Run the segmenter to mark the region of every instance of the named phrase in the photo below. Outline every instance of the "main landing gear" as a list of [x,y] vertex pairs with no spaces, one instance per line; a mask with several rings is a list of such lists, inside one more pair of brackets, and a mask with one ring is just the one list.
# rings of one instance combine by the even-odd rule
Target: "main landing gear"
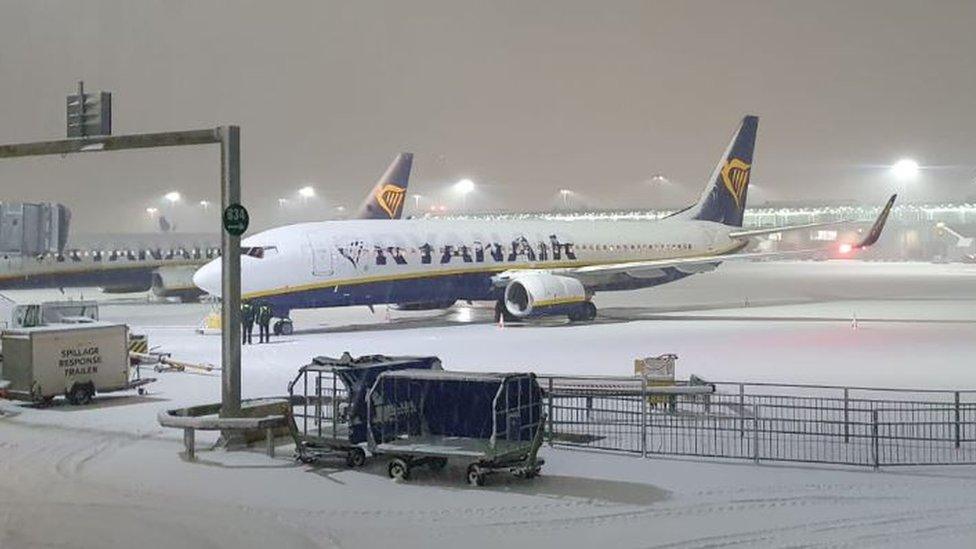
[[577,309],[567,315],[570,321],[574,322],[583,321],[591,321],[595,319],[597,314],[597,307],[590,301],[586,301]]
[[497,323],[503,319],[504,319],[504,322],[514,322],[520,320],[510,313],[505,305],[504,300],[498,300],[495,305],[494,318],[494,322]]
[[274,335],[291,335],[293,332],[293,324],[291,319],[287,318],[284,318],[277,321],[273,324],[273,331]]

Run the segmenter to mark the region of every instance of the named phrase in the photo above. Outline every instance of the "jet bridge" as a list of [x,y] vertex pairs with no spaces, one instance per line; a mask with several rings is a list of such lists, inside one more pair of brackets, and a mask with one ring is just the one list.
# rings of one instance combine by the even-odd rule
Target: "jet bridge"
[[4,256],[33,256],[49,253],[59,253],[63,251],[67,243],[70,218],[70,211],[66,206],[55,203],[38,203],[0,202],[0,253]]

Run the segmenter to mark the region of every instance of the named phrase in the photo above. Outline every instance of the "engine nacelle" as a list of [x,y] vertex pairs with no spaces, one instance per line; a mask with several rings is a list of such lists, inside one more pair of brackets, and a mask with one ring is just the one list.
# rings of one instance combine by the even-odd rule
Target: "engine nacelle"
[[518,318],[567,314],[579,309],[587,299],[586,291],[580,281],[574,278],[544,273],[532,273],[519,276],[510,281],[504,291],[504,306],[509,313]]
[[182,266],[166,266],[158,268],[152,275],[152,292],[155,296],[164,298],[171,297],[176,297],[184,301],[198,298],[204,293],[193,284],[193,276],[199,267],[190,265]]

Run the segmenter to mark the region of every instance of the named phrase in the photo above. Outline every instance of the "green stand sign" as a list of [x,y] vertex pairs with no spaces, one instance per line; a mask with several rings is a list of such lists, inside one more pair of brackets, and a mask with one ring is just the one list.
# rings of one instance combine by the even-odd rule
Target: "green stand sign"
[[249,225],[249,214],[245,207],[239,204],[231,204],[224,210],[222,220],[224,229],[232,236],[241,236],[247,229]]

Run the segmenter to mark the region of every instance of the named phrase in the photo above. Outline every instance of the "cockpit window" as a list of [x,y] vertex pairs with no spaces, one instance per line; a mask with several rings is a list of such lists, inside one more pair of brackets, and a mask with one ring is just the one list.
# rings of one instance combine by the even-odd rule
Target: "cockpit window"
[[264,258],[267,255],[271,255],[276,254],[278,250],[276,246],[256,246],[252,247],[242,247],[240,254],[260,259]]

